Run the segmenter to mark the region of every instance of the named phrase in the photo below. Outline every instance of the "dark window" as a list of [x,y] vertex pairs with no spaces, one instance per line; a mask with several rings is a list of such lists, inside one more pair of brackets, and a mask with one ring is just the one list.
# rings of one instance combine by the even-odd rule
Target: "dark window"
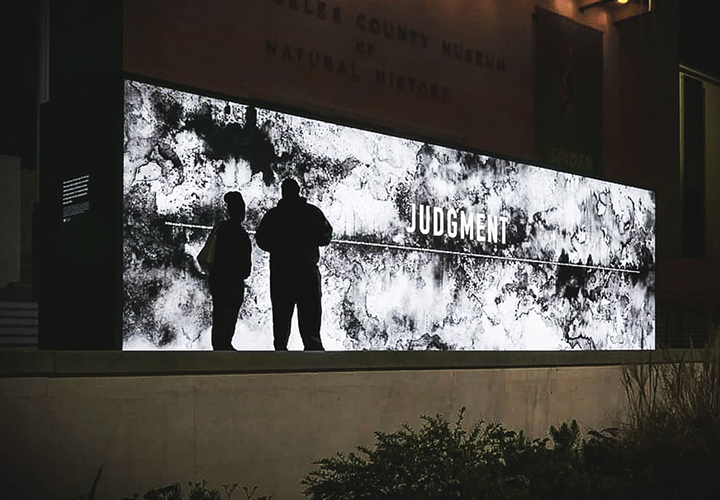
[[683,75],[683,81],[681,131],[683,139],[682,158],[683,220],[683,233],[682,244],[683,257],[703,257],[705,253],[705,91],[703,82],[694,78]]

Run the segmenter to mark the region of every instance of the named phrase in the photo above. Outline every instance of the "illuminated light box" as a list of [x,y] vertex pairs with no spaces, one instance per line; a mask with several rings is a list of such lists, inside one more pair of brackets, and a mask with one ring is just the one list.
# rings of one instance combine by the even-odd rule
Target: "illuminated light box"
[[[279,201],[281,179],[295,177],[308,201],[320,207],[334,228],[333,242],[322,249],[319,267],[323,278],[322,339],[326,350],[498,350],[655,349],[655,205],[654,192],[501,159],[476,152],[449,148],[128,80],[125,85],[123,349],[209,349],[212,309],[206,278],[195,259],[214,224],[225,218],[222,196],[229,190],[241,191],[247,204],[246,228],[252,236],[263,215]],[[232,344],[239,350],[271,350],[273,345],[268,256],[253,243],[253,266]],[[303,349],[294,321],[289,349]]]

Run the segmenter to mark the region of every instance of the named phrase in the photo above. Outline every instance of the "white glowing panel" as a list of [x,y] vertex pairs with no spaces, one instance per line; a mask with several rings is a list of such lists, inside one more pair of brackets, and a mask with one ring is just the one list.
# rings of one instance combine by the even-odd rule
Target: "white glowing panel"
[[[264,213],[279,201],[281,179],[294,176],[308,200],[322,209],[334,229],[333,243],[321,250],[320,270],[323,278],[322,340],[327,350],[505,350],[654,349],[655,203],[653,192],[477,154],[258,108],[256,125],[246,120],[248,106],[128,80],[126,88],[124,183],[124,275],[123,349],[210,349],[211,303],[206,280],[195,259],[211,227],[224,217],[222,195],[229,190],[240,190],[247,203],[246,229],[252,234]],[[268,350],[273,348],[268,256],[253,244],[253,267],[232,345],[238,350]],[[303,349],[295,324],[288,348]]]

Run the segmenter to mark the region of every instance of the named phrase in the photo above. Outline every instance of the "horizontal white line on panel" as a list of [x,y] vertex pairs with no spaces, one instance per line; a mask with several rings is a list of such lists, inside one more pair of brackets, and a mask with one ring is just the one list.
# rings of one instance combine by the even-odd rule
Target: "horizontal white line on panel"
[[[165,224],[168,225],[178,227],[196,228],[201,229],[212,230],[214,226],[201,225],[181,223],[169,222],[166,221]],[[255,234],[255,231],[247,231],[248,234]]]
[[[537,259],[532,259],[489,255],[450,251],[446,250],[421,248],[397,245],[334,239],[330,243],[334,243],[365,246],[379,248],[387,248],[408,251],[417,251],[431,253],[500,260],[541,264],[591,269],[606,271],[638,274],[641,272],[637,270],[622,269],[573,263],[562,263],[554,261],[548,261]],[[166,225],[181,227],[195,228],[211,230],[214,226],[199,225],[180,223],[166,222]],[[249,234],[254,234],[254,231],[248,231]]]
[[381,248],[388,248],[409,251],[418,251],[432,253],[490,259],[521,262],[559,266],[574,267],[616,272],[639,274],[641,271],[605,267],[571,263],[564,263],[534,259],[488,255],[444,250],[412,247],[397,245],[353,241],[347,240],[333,240],[332,243],[348,244],[366,246]]
[[195,228],[211,230],[213,229],[213,226],[202,225],[188,224],[183,223],[165,222],[166,225],[178,227],[182,227]]

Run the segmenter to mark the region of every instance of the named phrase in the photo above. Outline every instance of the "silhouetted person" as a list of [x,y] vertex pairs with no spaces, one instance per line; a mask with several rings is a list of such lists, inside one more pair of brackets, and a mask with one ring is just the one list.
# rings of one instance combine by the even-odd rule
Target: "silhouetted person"
[[281,184],[282,197],[277,206],[266,213],[257,229],[255,237],[258,245],[261,249],[270,252],[270,286],[273,315],[274,346],[277,351],[286,350],[291,328],[293,312],[296,305],[298,312],[298,324],[305,350],[324,350],[320,339],[321,316],[321,286],[320,275],[317,265],[319,258],[319,246],[328,245],[332,237],[332,228],[320,209],[313,205],[307,203],[306,199],[299,196],[299,186],[294,179],[286,179]]
[[213,304],[212,346],[214,350],[233,350],[231,343],[239,311],[244,299],[244,280],[249,276],[251,268],[251,244],[247,231],[242,227],[242,223],[245,218],[245,203],[240,192],[227,192],[224,198],[230,218],[219,224],[216,230],[215,257],[210,272],[209,281]]

